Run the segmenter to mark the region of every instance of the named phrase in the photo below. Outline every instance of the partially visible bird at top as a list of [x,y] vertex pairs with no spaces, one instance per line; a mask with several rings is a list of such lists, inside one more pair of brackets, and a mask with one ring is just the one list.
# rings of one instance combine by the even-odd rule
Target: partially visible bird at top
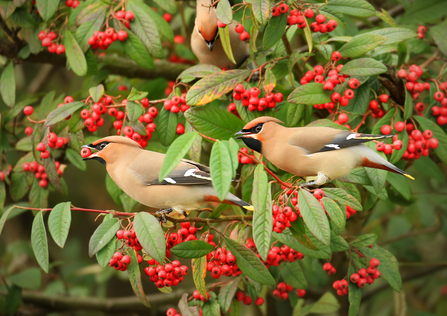
[[234,30],[238,23],[234,21],[228,26],[229,30],[231,47],[236,64],[233,63],[227,56],[223,48],[221,40],[219,37],[218,20],[216,13],[216,9],[210,5],[214,2],[211,0],[197,0],[195,25],[191,38],[191,47],[193,52],[197,57],[201,64],[209,64],[214,65],[222,69],[233,69],[237,68],[250,56],[249,43],[240,39],[240,35]]
[[[125,137],[115,136],[109,136],[83,146],[97,151],[88,156],[83,160],[97,160],[104,164],[108,173],[115,183],[127,194],[132,198],[142,204],[157,209],[162,218],[171,211],[175,211],[186,216],[188,212],[200,208],[204,203],[215,202],[220,202],[212,185],[209,168],[203,165],[189,160],[183,159],[177,166],[162,182],[158,182],[159,174],[166,154],[164,154],[142,149],[138,143]],[[252,206],[229,192],[222,203],[237,205],[248,210],[254,210]]]
[[236,134],[247,146],[263,155],[275,166],[285,171],[301,177],[317,176],[315,180],[304,184],[301,186],[320,186],[332,180],[343,178],[349,175],[355,167],[365,167],[381,169],[400,174],[414,180],[414,178],[389,162],[363,143],[379,139],[393,137],[393,135],[375,135],[363,134],[326,127],[304,127],[288,128],[281,125],[281,121],[272,117],[263,116],[255,119],[245,125],[243,129]]

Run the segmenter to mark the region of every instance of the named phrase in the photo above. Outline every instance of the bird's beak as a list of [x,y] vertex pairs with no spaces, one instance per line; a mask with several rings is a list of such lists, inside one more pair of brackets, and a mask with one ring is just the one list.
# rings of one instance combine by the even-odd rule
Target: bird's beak
[[[97,156],[100,151],[95,151],[97,152],[93,152],[90,156],[83,158],[84,161],[87,160],[91,159]],[[83,148],[88,148],[96,150],[96,148],[92,145],[94,144],[87,144],[89,145],[84,145],[80,147]]]
[[255,138],[253,134],[251,132],[240,130],[240,131],[235,134],[235,135],[237,139],[248,138]]
[[209,41],[205,40],[206,45],[209,47],[210,51],[214,50],[213,49],[214,44],[215,40],[214,38],[212,41]]

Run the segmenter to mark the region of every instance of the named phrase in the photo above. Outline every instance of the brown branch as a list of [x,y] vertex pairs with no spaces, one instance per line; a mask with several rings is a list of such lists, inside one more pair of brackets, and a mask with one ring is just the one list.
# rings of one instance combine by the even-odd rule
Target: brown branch
[[377,77],[380,82],[390,93],[390,97],[398,104],[403,106],[405,103],[405,86],[402,80],[397,75],[396,69],[394,67],[384,64],[387,68],[386,72],[381,74]]
[[[109,71],[112,74],[133,78],[154,79],[162,77],[171,80],[175,80],[181,72],[190,67],[190,65],[169,62],[162,60],[154,62],[155,66],[154,70],[147,69],[138,65],[132,59],[115,56],[106,56],[102,57],[97,57],[97,61],[102,65],[102,69]],[[53,54],[47,51],[43,51],[35,55],[31,54],[24,62],[51,64],[55,66],[64,67],[66,66],[66,57],[61,55]],[[11,59],[18,59],[18,53],[25,44],[24,42],[19,45],[6,41],[4,38],[0,40],[0,54]]]
[[440,49],[438,48],[436,48],[432,56],[429,58],[422,64],[419,66],[423,69],[428,67],[431,63],[437,59],[440,53]]

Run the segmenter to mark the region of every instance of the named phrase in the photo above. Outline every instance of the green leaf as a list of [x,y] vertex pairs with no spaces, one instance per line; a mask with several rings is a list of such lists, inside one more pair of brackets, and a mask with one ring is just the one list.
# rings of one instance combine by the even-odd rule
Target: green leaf
[[74,150],[70,148],[69,147],[66,151],[66,155],[69,161],[77,168],[83,171],[86,171],[86,164],[84,160],[83,162],[81,155],[77,152]]
[[330,241],[330,229],[328,220],[326,215],[323,209],[317,199],[309,192],[304,190],[300,190],[298,194],[298,203],[301,215],[304,222],[312,234],[320,241],[325,245],[329,245]]
[[15,285],[22,288],[37,290],[40,289],[41,285],[41,277],[42,279],[41,271],[37,268],[33,267],[13,275],[9,276],[9,281],[10,281]]
[[49,272],[49,256],[47,236],[43,218],[43,212],[41,211],[36,214],[33,221],[31,233],[31,242],[33,251],[35,255],[37,261],[43,270],[47,273]]
[[228,139],[234,136],[236,132],[243,128],[244,124],[240,119],[226,110],[210,106],[206,107],[192,107],[184,113],[186,118],[196,131],[210,137],[216,139]]
[[344,215],[343,211],[336,202],[331,199],[327,197],[323,197],[321,200],[324,206],[325,210],[329,216],[333,224],[337,227],[342,230],[344,230],[346,223],[345,215]]
[[[76,29],[75,37],[81,48],[84,53],[92,46],[88,43],[88,39],[93,36],[94,32],[100,30],[104,21],[108,7],[107,5],[103,5],[98,7],[98,11],[93,15],[94,18],[86,22],[81,24],[77,30]],[[99,101],[94,101],[97,102]]]
[[399,267],[398,263],[396,259],[390,252],[385,249],[374,244],[372,248],[363,247],[361,250],[365,255],[371,258],[376,258],[381,262],[378,268],[381,272],[381,274],[394,290],[400,292],[402,285],[402,280],[399,271]]
[[222,201],[224,200],[230,188],[232,180],[232,169],[227,167],[232,165],[232,161],[228,146],[220,140],[214,143],[211,151],[210,162],[210,172],[213,186],[219,199]]
[[[340,26],[344,29],[346,29],[346,23],[345,23],[343,14],[335,11],[331,8],[327,6],[321,6],[319,9],[319,14],[321,14],[325,16],[327,20],[335,20],[340,28]],[[328,42],[327,40],[326,43]]]
[[152,215],[145,212],[141,212],[136,215],[134,221],[134,227],[138,240],[145,251],[154,259],[161,264],[164,260],[166,256],[166,242],[163,230],[160,225],[159,221]]
[[89,91],[89,93],[91,97],[94,102],[99,102],[104,93],[104,86],[101,84],[98,85],[98,86],[90,88]]
[[432,130],[433,134],[433,138],[439,139],[438,140],[439,144],[437,148],[435,149],[434,150],[439,159],[446,164],[447,164],[447,136],[440,126],[435,123],[427,118],[426,117],[418,116],[414,116],[414,117],[418,122],[423,130],[427,130],[428,129]]
[[141,105],[131,101],[128,101],[127,106],[127,111],[128,119],[130,122],[134,122],[138,121],[139,117],[144,113],[144,109]]
[[169,146],[174,140],[176,136],[177,120],[177,116],[176,114],[166,110],[163,106],[157,118],[158,122],[157,127],[157,132],[159,136],[160,143],[165,146]]
[[198,81],[191,87],[186,96],[186,101],[188,105],[204,105],[220,97],[233,90],[235,86],[247,77],[252,72],[249,70],[228,70],[227,71],[223,71],[208,76]]
[[[130,101],[138,101],[142,100],[142,99],[147,97],[148,93],[149,92],[140,92],[136,90],[136,89],[132,87],[132,89],[128,96],[127,95],[127,100]],[[144,112],[144,109],[142,109],[142,112]]]
[[447,14],[447,8],[444,0],[416,0],[408,6],[406,6],[404,15],[402,16],[401,23],[406,24],[419,24],[432,23],[443,16]]
[[364,0],[332,0],[326,4],[328,5],[321,7],[325,9],[327,8],[336,12],[350,15],[355,16],[364,17],[368,17],[374,15],[376,11],[371,4]]
[[142,285],[140,269],[136,253],[133,249],[130,249],[129,254],[131,258],[131,261],[127,268],[128,275],[130,283],[134,292],[143,305],[147,307],[151,306],[144,292],[143,285]]
[[184,293],[178,304],[178,307],[180,312],[182,316],[199,316],[198,307],[200,305],[196,306],[189,306],[188,303],[188,293]]
[[270,1],[268,0],[253,0],[251,1],[252,9],[253,13],[256,19],[259,23],[260,25],[264,25],[267,23],[270,11]]
[[[362,34],[365,35],[380,35],[386,38],[386,41],[381,44],[383,45],[388,45],[401,42],[407,39],[416,37],[417,33],[409,29],[405,28],[400,28],[394,27],[392,28],[382,28]],[[432,33],[433,28],[429,29]]]
[[353,37],[350,41],[342,46],[339,50],[343,57],[357,57],[362,55],[372,50],[376,47],[384,43],[387,39],[386,37],[378,35],[366,34]]
[[391,185],[393,187],[407,200],[410,200],[411,196],[410,186],[409,186],[406,178],[401,175],[395,174],[397,173],[393,173],[389,172],[387,176],[387,180]]
[[241,278],[237,277],[226,285],[221,288],[218,295],[218,299],[220,306],[220,308],[223,313],[227,313],[231,305],[231,303],[238,288],[239,283]]
[[31,183],[32,184],[35,177],[32,173],[18,172],[13,172],[11,176],[10,194],[12,199],[15,201],[17,201],[24,197],[25,195],[31,187]]
[[287,15],[283,14],[276,17],[271,17],[268,22],[267,26],[264,32],[264,35],[262,45],[263,50],[269,49],[275,45],[281,38],[284,33],[285,29],[287,25]]
[[55,242],[59,247],[64,248],[65,243],[68,235],[71,223],[71,213],[70,202],[63,202],[65,203],[60,203],[56,205],[50,213],[48,221],[48,226],[50,233],[52,237]]
[[156,58],[164,58],[163,50],[157,27],[154,22],[150,16],[145,10],[146,4],[137,0],[129,0],[127,4],[127,10],[134,12],[135,16],[135,20],[130,23],[130,28],[135,35],[141,40],[150,54]]
[[[404,154],[406,152],[403,150],[394,150],[390,158],[390,162],[393,164],[399,161]],[[407,148],[408,146],[409,139],[408,134],[406,130],[403,130],[405,131],[399,133],[397,139],[402,141],[403,143],[403,148]],[[387,177],[388,180],[389,176],[392,173],[389,173]]]
[[0,236],[3,229],[5,223],[8,217],[11,212],[15,207],[16,206],[13,206],[4,211],[0,219]]
[[371,133],[374,134],[379,134],[381,129],[381,126],[388,124],[390,124],[392,116],[393,117],[395,117],[396,109],[394,107],[388,111],[374,126],[372,129]]
[[329,59],[331,58],[332,50],[333,52],[332,46],[328,45],[316,45],[317,50],[318,49],[325,59]]
[[361,203],[355,198],[344,190],[339,188],[324,188],[323,190],[325,194],[325,197],[329,198],[343,205],[347,205],[353,209],[359,211],[363,210]]
[[217,5],[216,10],[216,14],[218,19],[225,24],[230,25],[233,19],[232,9],[230,4],[228,0],[220,0]]
[[3,100],[8,107],[13,107],[15,104],[15,95],[16,89],[14,69],[13,62],[10,62],[6,67],[3,72],[0,79],[0,90]]
[[295,288],[301,289],[305,289],[309,286],[306,279],[299,262],[295,261],[296,262],[286,262],[282,264],[281,265],[280,271],[283,278],[286,282],[288,284],[294,287]]
[[370,93],[371,89],[369,85],[365,83],[358,88],[357,89],[354,96],[350,101],[349,99],[349,104],[345,108],[346,111],[358,114],[362,114],[366,113],[367,110],[369,105],[370,97]]
[[340,70],[339,74],[345,74],[351,76],[370,76],[380,74],[386,72],[387,70],[386,66],[382,63],[370,58],[362,58],[356,59],[351,61],[344,65],[344,67]]
[[271,69],[267,69],[264,75],[263,87],[266,93],[266,95],[271,94],[276,85],[276,79]]
[[265,266],[252,250],[241,244],[225,236],[225,243],[227,247],[236,258],[236,262],[239,268],[240,268],[244,275],[259,283],[271,286],[275,286],[276,282]]
[[[309,55],[312,52],[313,48],[313,42],[312,33],[310,28],[310,24],[308,23],[306,23],[306,27],[304,29],[304,33],[305,37],[308,47]],[[305,18],[306,22],[308,21]]]
[[411,96],[411,95],[407,89],[405,89],[405,99],[404,110],[404,114],[403,116],[404,120],[407,120],[412,116],[413,112],[413,99]]
[[155,65],[153,59],[149,53],[149,52],[141,40],[129,30],[124,30],[128,33],[128,38],[126,41],[122,42],[123,48],[129,57],[133,60],[139,65],[146,68],[151,69],[155,69]]
[[96,256],[98,263],[103,269],[107,267],[111,258],[116,251],[117,247],[117,244],[115,239],[113,239],[109,241],[109,242],[106,246],[96,253]]
[[33,207],[46,208],[48,205],[47,197],[48,199],[49,190],[43,188],[39,186],[39,181],[40,180],[36,179],[33,182],[29,195],[30,205]]
[[[88,2],[83,2],[75,9],[74,9],[70,15],[70,23],[75,24],[79,26],[87,22],[92,20],[96,20],[98,16],[102,14],[104,3],[102,2],[95,2],[92,1]],[[72,19],[75,18],[75,21]]]
[[85,105],[85,103],[77,101],[71,103],[65,104],[62,106],[54,110],[49,113],[44,124],[45,127],[53,125],[63,120]]
[[170,249],[171,253],[179,257],[184,258],[190,259],[195,258],[199,258],[205,256],[211,252],[215,249],[215,247],[206,242],[199,240],[190,240],[192,241],[187,241],[176,245]]
[[168,149],[159,174],[159,182],[162,182],[164,178],[168,176],[171,171],[173,171],[186,154],[192,145],[198,135],[198,132],[190,132],[182,135],[175,140]]
[[6,199],[6,193],[5,182],[0,182],[0,214],[3,214],[4,204],[4,203]]
[[44,21],[48,21],[54,14],[59,6],[60,2],[59,0],[36,0],[36,3],[39,14],[43,19]]
[[176,0],[154,0],[161,8],[169,13],[173,14],[176,13],[177,9],[177,5],[175,1]]
[[223,28],[218,28],[219,35],[224,51],[228,58],[232,63],[237,64],[237,63],[234,58],[233,53],[231,46],[231,43],[229,30],[229,26],[227,26]]
[[305,109],[305,105],[301,104],[296,105],[291,103],[288,103],[287,116],[287,126],[290,127],[296,127],[299,122],[300,121]]
[[341,252],[349,250],[349,246],[345,239],[343,237],[339,236],[332,231],[331,232],[331,241],[330,248],[332,252]]
[[297,88],[290,94],[287,100],[288,102],[296,104],[310,104],[312,105],[317,104],[321,104],[331,102],[331,98],[329,93],[323,89],[323,84],[319,83],[308,83]]
[[222,70],[218,67],[213,65],[203,64],[199,64],[186,69],[178,76],[178,80],[186,76],[191,76],[195,78],[202,78],[207,76],[221,71]]
[[[351,282],[349,278],[348,281],[349,282],[348,287],[349,310],[348,316],[357,316],[360,308],[360,305],[362,297],[362,292],[361,288],[358,287],[356,283]],[[348,274],[349,276],[357,272],[353,265],[349,266]]]
[[351,245],[358,248],[365,247],[372,245],[376,241],[377,237],[377,235],[375,234],[365,234],[358,237],[358,238],[350,242]]
[[287,228],[281,233],[273,232],[273,237],[285,244],[289,247],[305,255],[313,258],[326,259],[331,257],[331,252],[328,246],[324,246],[327,248],[321,247],[319,251],[312,250],[302,245],[294,236],[289,228]]
[[193,276],[193,280],[196,287],[200,294],[204,296],[205,297],[207,297],[207,292],[205,286],[205,278],[207,270],[206,267],[207,267],[207,263],[206,256],[202,256],[204,257],[196,258],[192,259],[192,264],[191,264]]
[[89,243],[89,256],[91,257],[100,250],[106,246],[109,242],[111,240],[115,237],[116,232],[119,230],[120,226],[118,219],[114,218],[115,219],[106,220],[101,223],[97,228],[91,237]]
[[[64,45],[65,46],[68,63],[77,76],[83,76],[87,74],[87,64],[86,59],[78,43],[70,31],[66,30],[65,34]],[[78,102],[73,102],[76,103]]]
[[213,298],[211,298],[211,299],[203,304],[202,309],[203,316],[210,316],[221,315],[220,310],[220,306],[217,300]]
[[154,9],[148,6],[142,6],[142,8],[151,18],[156,25],[157,27],[158,32],[163,36],[170,42],[172,43],[174,38],[174,33],[170,24],[165,20],[163,18],[160,14],[154,11]]
[[447,56],[447,39],[446,41],[447,35],[447,21],[444,21],[444,22],[430,28],[430,32],[433,38],[433,39],[438,47],[445,56]]
[[14,12],[16,8],[16,7],[13,1],[0,1],[0,13],[4,20],[7,20]]
[[[254,211],[253,218],[253,238],[259,254],[264,261],[266,261],[268,253],[270,249],[270,244],[273,227],[272,202],[271,191],[271,185],[267,181],[267,175],[263,169],[263,164],[259,164],[255,171],[254,177],[252,197],[253,204],[259,205]],[[259,166],[261,167],[261,172],[259,172]],[[265,186],[266,190],[263,190]]]

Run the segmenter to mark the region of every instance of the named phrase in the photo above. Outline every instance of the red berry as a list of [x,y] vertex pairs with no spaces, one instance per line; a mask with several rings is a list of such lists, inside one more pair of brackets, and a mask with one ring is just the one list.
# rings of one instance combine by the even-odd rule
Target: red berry
[[341,59],[341,53],[337,51],[334,51],[331,56],[331,58],[333,61],[337,61]]
[[346,123],[347,121],[348,123],[349,118],[347,114],[345,113],[341,113],[338,118],[338,121],[342,124]]
[[[320,199],[324,197],[324,191],[321,189],[316,189],[313,194],[315,198]],[[330,263],[326,263],[325,265],[330,264],[328,265],[332,265]],[[325,271],[327,271],[326,269]]]
[[64,45],[61,44],[57,46],[57,50],[56,51],[58,55],[63,54],[65,53],[65,49]]
[[360,84],[359,80],[355,78],[351,78],[348,83],[349,87],[353,89],[354,89],[358,88]]
[[381,102],[386,103],[388,102],[389,96],[385,94],[381,94],[379,98]]
[[32,135],[33,131],[33,128],[31,127],[26,127],[24,131],[25,134],[29,136]]
[[126,31],[122,30],[121,30],[116,34],[118,35],[118,39],[121,41],[126,41],[128,37],[128,35]]
[[405,129],[405,123],[401,121],[397,122],[396,121],[394,128],[395,126],[396,131],[401,132]]
[[366,278],[362,278],[357,282],[357,286],[360,288],[362,288],[366,285],[367,281]]
[[387,135],[391,133],[391,129],[390,125],[383,125],[381,128],[381,133],[385,135]]
[[304,15],[308,18],[313,18],[314,14],[314,11],[311,9],[306,9],[304,13]]
[[245,296],[243,300],[244,305],[250,305],[252,302],[252,298],[249,296]]
[[370,267],[375,268],[376,268],[380,265],[380,261],[376,258],[372,258],[370,261]]
[[25,108],[23,110],[24,114],[28,116],[32,115],[34,110],[33,111],[33,107],[31,106],[25,106]]
[[297,289],[296,292],[297,296],[300,297],[304,297],[306,293],[307,292],[303,289]]
[[354,283],[357,283],[360,279],[360,278],[359,274],[355,273],[350,276],[350,280]]
[[332,267],[331,263],[325,263],[323,266],[323,270],[325,271],[329,271]]
[[326,17],[323,15],[320,14],[316,16],[316,19],[315,19],[318,24],[321,24],[325,22],[326,21]]
[[249,40],[250,36],[248,32],[244,31],[240,34],[240,39],[241,41],[245,41]]
[[400,69],[398,72],[398,76],[401,78],[406,78],[407,76],[408,75],[406,70],[404,69]]
[[91,151],[90,148],[85,147],[81,149],[81,155],[84,159],[85,158],[91,155]]
[[264,299],[262,297],[258,297],[255,302],[255,304],[259,306],[264,304]]
[[242,24],[238,24],[235,28],[236,33],[240,33],[244,32],[244,26]]
[[134,13],[131,11],[127,11],[125,14],[124,19],[128,21],[133,21],[135,17]]

